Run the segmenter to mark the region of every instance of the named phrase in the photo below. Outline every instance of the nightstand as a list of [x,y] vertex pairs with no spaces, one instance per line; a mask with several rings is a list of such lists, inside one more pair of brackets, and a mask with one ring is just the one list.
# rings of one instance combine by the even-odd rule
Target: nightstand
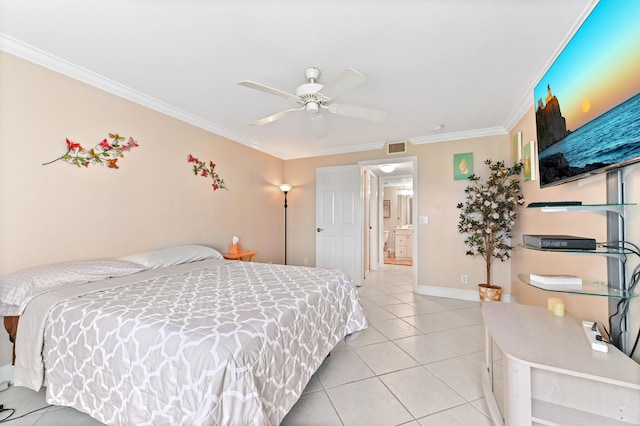
[[238,260],[245,261],[245,257],[248,262],[252,261],[253,257],[257,252],[255,251],[243,251],[234,254],[228,253],[223,254],[223,257],[228,260]]

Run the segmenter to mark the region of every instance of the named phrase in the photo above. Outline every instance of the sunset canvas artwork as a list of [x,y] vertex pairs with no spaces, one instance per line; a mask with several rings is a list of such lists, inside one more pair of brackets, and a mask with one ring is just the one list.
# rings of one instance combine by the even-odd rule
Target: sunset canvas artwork
[[640,2],[636,0],[601,0],[534,89],[541,187],[620,163],[640,160],[640,73],[640,24]]

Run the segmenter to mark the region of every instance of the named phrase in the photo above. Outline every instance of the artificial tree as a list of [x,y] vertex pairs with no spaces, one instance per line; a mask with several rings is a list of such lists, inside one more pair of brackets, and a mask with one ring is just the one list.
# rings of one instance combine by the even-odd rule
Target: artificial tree
[[498,259],[503,262],[510,258],[513,247],[511,243],[511,231],[515,223],[517,209],[524,204],[524,198],[521,192],[519,176],[523,166],[520,162],[511,167],[506,167],[503,161],[493,161],[489,159],[484,162],[489,168],[490,173],[488,178],[483,181],[479,176],[472,174],[467,179],[472,183],[465,188],[465,201],[456,205],[460,212],[458,227],[459,233],[467,235],[464,241],[468,248],[466,255],[473,256],[480,256],[485,260],[486,268],[486,283],[491,285],[491,266],[494,260]]

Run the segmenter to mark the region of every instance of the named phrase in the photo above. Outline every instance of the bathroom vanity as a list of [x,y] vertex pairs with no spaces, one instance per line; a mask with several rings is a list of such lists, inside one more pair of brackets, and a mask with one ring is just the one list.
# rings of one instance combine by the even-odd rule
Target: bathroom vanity
[[403,260],[409,260],[413,258],[413,228],[396,228],[394,232],[395,234],[394,244],[395,246],[395,255],[396,259]]

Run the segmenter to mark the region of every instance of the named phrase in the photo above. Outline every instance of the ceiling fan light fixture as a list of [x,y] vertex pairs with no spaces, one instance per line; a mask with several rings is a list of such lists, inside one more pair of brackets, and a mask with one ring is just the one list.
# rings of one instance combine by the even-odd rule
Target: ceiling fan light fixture
[[251,125],[262,125],[271,123],[295,111],[306,110],[312,124],[312,134],[316,139],[326,136],[326,130],[322,116],[319,112],[321,108],[337,115],[375,122],[383,121],[388,113],[380,110],[352,105],[340,104],[328,104],[335,98],[359,85],[364,81],[364,77],[352,68],[348,68],[337,77],[326,85],[321,84],[317,82],[321,74],[319,68],[309,67],[304,71],[307,82],[297,87],[294,95],[287,92],[247,80],[239,81],[240,85],[294,101],[298,106],[252,122]]
[[385,173],[390,173],[394,171],[396,167],[395,165],[391,164],[385,164],[380,166],[380,170]]
[[306,109],[308,112],[316,114],[319,110],[319,106],[317,102],[311,101],[305,104]]

